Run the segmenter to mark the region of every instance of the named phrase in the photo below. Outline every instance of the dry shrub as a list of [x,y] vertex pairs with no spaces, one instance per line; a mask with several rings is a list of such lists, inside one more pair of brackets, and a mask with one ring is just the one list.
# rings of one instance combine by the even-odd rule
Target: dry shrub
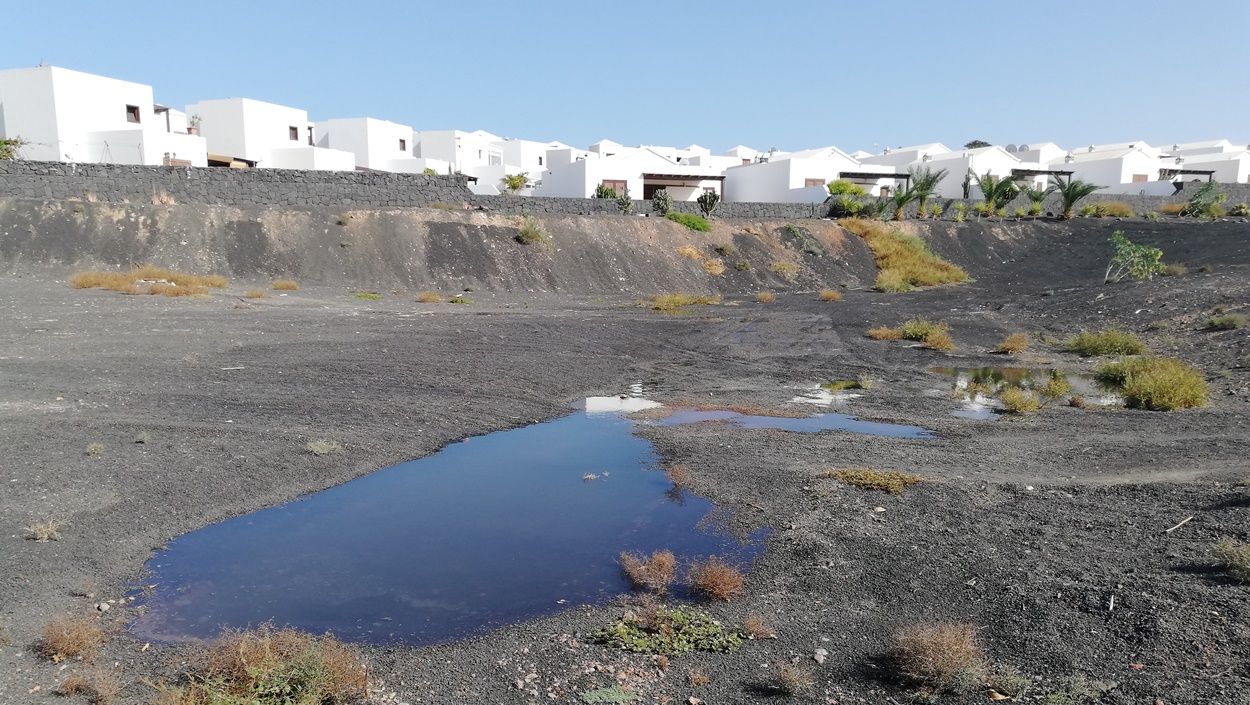
[[993,352],[1011,355],[1016,355],[1028,349],[1030,343],[1028,335],[1022,332],[1016,332],[1008,335],[1002,339]]
[[822,289],[819,293],[819,300],[827,302],[834,302],[842,300],[843,296],[839,291],[832,289]]
[[726,271],[726,267],[724,263],[721,259],[709,259],[704,261],[702,266],[707,273],[712,276],[720,276]]
[[870,338],[876,340],[900,340],[902,337],[902,332],[897,328],[893,328],[885,326],[881,326],[867,330],[866,335]]
[[687,245],[685,246],[680,246],[676,248],[676,252],[683,257],[698,261],[703,259],[703,256],[699,249],[692,246]]
[[43,627],[39,649],[44,656],[58,663],[67,659],[75,658],[91,661],[105,642],[105,634],[95,619],[85,615],[79,616],[65,616],[54,619]]
[[692,566],[688,576],[688,584],[694,592],[710,600],[729,601],[744,594],[744,576],[738,569],[726,563],[718,556],[711,556],[701,562],[697,562]]
[[819,473],[818,477],[827,478],[834,478],[860,489],[882,491],[897,495],[901,495],[905,489],[926,479],[922,476],[893,470],[878,470],[867,468],[848,468]]
[[252,289],[245,292],[244,297],[250,299],[260,299],[269,298],[268,292],[262,289]]
[[1101,382],[1121,388],[1128,407],[1151,410],[1168,411],[1206,406],[1209,399],[1208,385],[1199,371],[1181,360],[1164,357],[1140,357],[1136,358],[1126,358],[1099,368],[1096,375]]
[[277,629],[268,624],[255,630],[244,632],[226,632],[208,647],[201,666],[185,687],[165,694],[166,701],[180,705],[215,705],[229,703],[274,704],[342,705],[364,701],[367,696],[368,681],[366,668],[355,651],[329,635],[318,637],[290,629]]
[[97,457],[101,455],[105,452],[106,448],[104,444],[99,442],[92,442],[87,445],[84,452],[88,456],[93,457]]
[[777,663],[773,675],[765,685],[772,691],[787,696],[793,697],[806,694],[815,684],[815,679],[809,670],[796,664],[788,662]]
[[1128,203],[1121,201],[1099,201],[1095,205],[1099,217],[1131,217],[1135,214],[1132,208]]
[[59,540],[60,536],[59,531],[61,524],[60,520],[51,517],[47,517],[33,522],[25,527],[30,539],[40,542]]
[[1180,215],[1187,205],[1186,203],[1170,203],[1168,204],[1164,204],[1157,210],[1163,215],[1170,215],[1175,216]]
[[801,271],[801,266],[793,262],[779,260],[772,263],[769,268],[772,271],[788,282],[794,282]]
[[61,682],[57,689],[57,694],[64,696],[84,695],[92,705],[108,705],[116,700],[121,692],[123,684],[120,677],[115,671],[98,668],[86,673],[76,672],[69,675]]
[[443,299],[442,295],[437,292],[431,291],[421,291],[416,296],[416,301],[422,303],[441,303]]
[[654,551],[649,558],[631,552],[622,552],[618,558],[623,571],[635,587],[644,589],[659,594],[665,594],[676,577],[676,559],[673,553],[667,550]]
[[99,288],[126,294],[147,294],[167,296],[189,296],[203,293],[210,288],[221,289],[228,285],[227,278],[216,275],[197,275],[184,273],[148,265],[133,269],[128,272],[110,272],[88,271],[76,273],[69,280],[70,286],[77,289]]
[[952,683],[956,678],[968,673],[983,673],[986,668],[986,660],[974,626],[962,623],[934,623],[913,625],[898,632],[894,654],[895,660],[903,674],[916,681],[934,687],[939,687]]
[[767,291],[761,291],[756,294],[756,300],[760,303],[771,303],[775,302],[777,297],[773,292]]
[[931,286],[952,283],[962,283],[968,280],[968,275],[963,269],[936,256],[920,238],[902,233],[877,222],[856,218],[841,220],[838,224],[866,241],[874,256],[879,272],[875,287],[880,290],[890,292],[904,292],[916,287]]
[[1179,263],[1166,264],[1161,274],[1162,276],[1169,277],[1173,277],[1182,276],[1188,273],[1188,269],[1186,265]]
[[925,334],[921,341],[924,347],[939,351],[946,352],[956,349],[952,338],[948,330],[935,330]]
[[1031,392],[1015,386],[1008,388],[1001,393],[1000,400],[1005,411],[1015,414],[1027,414],[1037,412],[1040,408],[1040,400]]
[[696,668],[688,671],[687,676],[687,682],[690,686],[695,687],[705,686],[711,683],[712,679],[705,671]]
[[695,305],[714,305],[720,303],[720,297],[712,295],[696,295],[679,292],[654,296],[644,304],[653,310],[660,311],[678,311],[688,306]]
[[179,286],[175,284],[165,283],[154,283],[149,285],[148,294],[169,297],[185,297],[202,295],[208,291],[205,287],[193,286]]
[[673,485],[680,488],[689,487],[689,470],[683,465],[674,465],[666,470],[666,476]]
[[752,639],[770,639],[776,637],[776,632],[760,615],[748,615],[743,622],[743,631]]
[[1250,582],[1250,544],[1243,543],[1229,538],[1222,538],[1214,549],[1217,556],[1229,575],[1242,582]]
[[288,279],[279,279],[272,282],[272,290],[283,291],[296,291],[300,289],[299,285],[296,281]]

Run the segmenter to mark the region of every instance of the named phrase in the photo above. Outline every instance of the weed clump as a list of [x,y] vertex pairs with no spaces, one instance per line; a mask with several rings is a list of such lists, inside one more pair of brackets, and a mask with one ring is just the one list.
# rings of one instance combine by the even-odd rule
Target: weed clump
[[1052,371],[1048,379],[1044,384],[1037,388],[1038,393],[1045,399],[1052,400],[1070,396],[1072,389],[1071,385],[1065,376],[1057,371]]
[[584,691],[579,694],[582,702],[591,705],[603,703],[623,704],[631,702],[637,698],[637,694],[616,685]]
[[649,300],[648,305],[652,310],[668,312],[679,311],[686,307],[694,305],[715,305],[720,303],[720,298],[713,295],[696,295],[679,292],[657,295]]
[[898,340],[902,339],[902,332],[897,328],[893,328],[885,326],[881,326],[875,328],[869,329],[866,334],[870,338],[876,340]]
[[296,291],[300,289],[299,285],[296,281],[289,279],[278,279],[272,282],[271,289],[278,291]]
[[970,675],[984,675],[986,668],[986,659],[973,626],[969,624],[954,623],[915,624],[902,630],[897,634],[894,658],[901,672],[910,679],[933,688],[945,688]]
[[758,615],[748,615],[743,622],[743,630],[750,639],[771,639],[776,637],[776,632],[763,618]]
[[518,243],[524,245],[529,245],[544,242],[547,238],[546,234],[539,223],[534,218],[526,217],[514,239]]
[[966,282],[969,276],[963,269],[935,255],[920,238],[902,233],[880,223],[858,218],[852,218],[841,222],[842,227],[864,239],[874,256],[879,270],[875,288],[888,292],[904,292],[919,287]]
[[703,268],[710,276],[718,276],[723,275],[727,268],[721,259],[707,259],[702,264]]
[[775,302],[777,297],[772,291],[761,291],[756,294],[756,300],[760,303],[766,304]]
[[43,542],[59,540],[60,536],[59,530],[61,526],[61,521],[52,517],[48,517],[33,522],[24,528],[28,533],[28,538],[37,542]]
[[717,556],[711,556],[701,562],[697,562],[691,567],[688,577],[689,586],[696,593],[710,600],[729,601],[744,594],[744,575],[736,568],[729,565]]
[[948,325],[944,322],[935,322],[922,318],[916,318],[908,321],[898,328],[882,327],[871,329],[867,332],[868,337],[877,340],[896,340],[903,339],[921,342],[924,347],[944,352],[952,350],[956,347],[950,335]]
[[1234,313],[1211,316],[1207,321],[1206,326],[1209,330],[1223,331],[1239,329],[1245,327],[1248,321],[1245,315]]
[[1040,408],[1040,400],[1031,392],[1022,388],[1011,386],[1002,392],[1000,398],[1004,411],[1014,414],[1021,415],[1037,412]]
[[1173,277],[1182,276],[1188,273],[1188,269],[1186,265],[1178,263],[1166,264],[1161,273],[1162,276],[1169,277]]
[[702,260],[702,254],[698,248],[687,245],[679,246],[676,249],[677,254],[683,257],[697,261]]
[[788,282],[794,282],[801,271],[801,266],[797,263],[781,260],[779,260],[772,263],[769,267],[770,270]]
[[245,292],[244,297],[248,299],[259,299],[270,298],[268,292],[262,289],[252,289]]
[[58,695],[67,696],[81,695],[86,697],[92,705],[110,705],[120,695],[122,688],[122,682],[117,673],[111,670],[97,668],[87,673],[75,672],[66,677],[59,685],[56,691]]
[[663,216],[667,219],[683,226],[691,230],[702,232],[708,232],[710,229],[710,225],[704,217],[694,214],[685,213],[674,211],[669,211]]
[[368,681],[366,668],[355,651],[329,635],[318,637],[290,629],[279,629],[266,625],[252,631],[225,633],[209,647],[201,666],[187,676],[187,684],[164,694],[164,701],[178,705],[315,705],[345,705],[364,701],[367,697]]
[[949,328],[945,322],[934,322],[924,318],[917,318],[906,321],[900,328],[900,334],[902,339],[917,341],[922,341],[927,337],[935,333],[947,332]]
[[105,452],[106,447],[103,443],[97,442],[92,442],[87,445],[84,452],[86,456],[95,457],[101,456]]
[[665,594],[674,580],[676,572],[676,558],[670,550],[654,551],[649,558],[636,553],[622,552],[618,558],[623,571],[634,586],[661,595]]
[[43,627],[39,647],[40,653],[54,662],[59,663],[67,659],[80,659],[88,661],[93,659],[105,641],[105,634],[96,621],[86,616],[68,616],[54,619]]
[[1165,357],[1126,358],[1103,366],[1096,373],[1098,380],[1121,390],[1129,407],[1149,410],[1168,411],[1205,406],[1208,402],[1209,392],[1206,382],[1200,372],[1183,361]]
[[458,294],[449,298],[448,301],[449,304],[453,304],[466,305],[471,303],[471,301],[463,295]]
[[674,656],[692,651],[727,652],[737,649],[745,639],[741,633],[728,630],[705,613],[686,607],[668,608],[652,604],[631,612],[593,634],[594,641],[629,652]]
[[866,490],[881,491],[900,496],[908,487],[926,480],[923,476],[892,470],[880,470],[865,468],[849,468],[823,472],[817,476],[824,478],[833,478],[858,488]]
[[208,289],[222,289],[229,285],[225,277],[214,275],[193,275],[148,265],[135,268],[127,272],[84,271],[74,274],[69,280],[69,285],[76,289],[98,288],[126,294],[141,294],[171,296],[186,296],[202,294]]
[[689,686],[696,687],[705,686],[711,683],[712,681],[711,677],[704,671],[700,669],[690,669],[687,674],[687,682]]
[[1011,355],[1016,355],[1028,349],[1030,343],[1028,335],[1022,332],[1018,332],[1010,334],[1003,338],[994,350],[994,352]]
[[1066,341],[1064,351],[1075,353],[1084,357],[1118,355],[1138,355],[1145,352],[1145,345],[1136,335],[1112,328],[1096,332],[1084,331]]
[[358,300],[371,301],[377,301],[382,300],[383,296],[381,293],[372,291],[364,291],[362,290],[353,292],[353,297]]
[[841,292],[833,289],[822,289],[819,293],[819,300],[826,302],[834,302],[842,300],[843,296]]
[[774,670],[771,676],[761,684],[765,690],[778,695],[789,697],[795,697],[804,695],[810,691],[815,684],[815,680],[810,670],[797,664],[782,661],[774,665]]
[[305,446],[305,451],[312,455],[319,457],[341,452],[341,445],[335,441],[324,439],[315,439],[309,441]]
[[1222,538],[1215,548],[1215,552],[1224,568],[1229,575],[1242,582],[1250,582],[1250,544],[1243,543],[1229,538]]
[[416,301],[422,303],[441,303],[443,299],[442,295],[437,292],[429,291],[418,292],[416,296]]

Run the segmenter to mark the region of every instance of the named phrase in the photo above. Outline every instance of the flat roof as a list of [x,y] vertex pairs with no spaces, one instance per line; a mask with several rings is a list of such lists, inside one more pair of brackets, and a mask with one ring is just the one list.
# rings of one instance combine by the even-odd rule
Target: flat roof
[[693,180],[714,180],[723,181],[726,177],[722,175],[675,174],[649,173],[643,173],[642,176],[645,179]]

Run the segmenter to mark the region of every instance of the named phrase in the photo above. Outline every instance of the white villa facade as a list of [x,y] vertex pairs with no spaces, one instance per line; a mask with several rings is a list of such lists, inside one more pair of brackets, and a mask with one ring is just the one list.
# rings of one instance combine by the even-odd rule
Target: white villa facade
[[[831,146],[788,153],[774,152],[758,156],[756,160],[725,168],[725,198],[729,201],[754,202],[822,202],[829,196],[828,183],[843,178],[861,185],[870,196],[888,195],[896,181],[894,168],[883,165],[866,165],[838,148]],[[883,174],[874,178],[865,174]]]
[[364,117],[360,118],[342,118],[316,122],[314,133],[316,146],[353,153],[355,161],[355,168],[362,170],[373,170],[403,173],[420,173],[429,167],[446,174],[446,163],[432,164],[414,156],[416,150],[413,130],[411,126],[374,118]]
[[185,114],[155,103],[151,86],[50,66],[0,71],[0,138],[24,140],[20,156],[26,159],[45,161],[150,165],[207,166],[206,144],[203,138],[190,133]]
[[355,170],[357,156],[349,151],[319,147],[315,143],[315,129],[304,110],[246,98],[228,98],[202,101],[187,106],[187,112],[199,120],[201,133],[207,141],[210,162],[217,165],[317,170]]
[[592,150],[560,149],[547,152],[548,169],[533,191],[534,196],[586,198],[593,196],[600,185],[609,186],[619,195],[627,192],[635,199],[650,199],[656,190],[665,189],[675,201],[694,201],[705,192],[711,191],[723,196],[722,185],[725,176],[713,167],[683,163],[647,147],[626,147],[602,142],[592,146]]

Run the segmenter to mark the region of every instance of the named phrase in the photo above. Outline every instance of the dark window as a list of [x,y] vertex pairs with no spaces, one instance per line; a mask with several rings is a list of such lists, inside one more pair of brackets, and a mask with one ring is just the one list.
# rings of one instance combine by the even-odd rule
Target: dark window
[[399,150],[402,151],[406,151],[406,140],[401,138],[400,140],[399,138]]
[[541,166],[543,165],[543,158],[544,157],[540,156],[538,158],[538,165]]
[[131,123],[140,123],[141,119],[140,107],[133,105],[126,105],[126,111],[127,121]]
[[299,141],[299,132],[298,128],[294,126],[289,126],[289,139],[293,141]]

